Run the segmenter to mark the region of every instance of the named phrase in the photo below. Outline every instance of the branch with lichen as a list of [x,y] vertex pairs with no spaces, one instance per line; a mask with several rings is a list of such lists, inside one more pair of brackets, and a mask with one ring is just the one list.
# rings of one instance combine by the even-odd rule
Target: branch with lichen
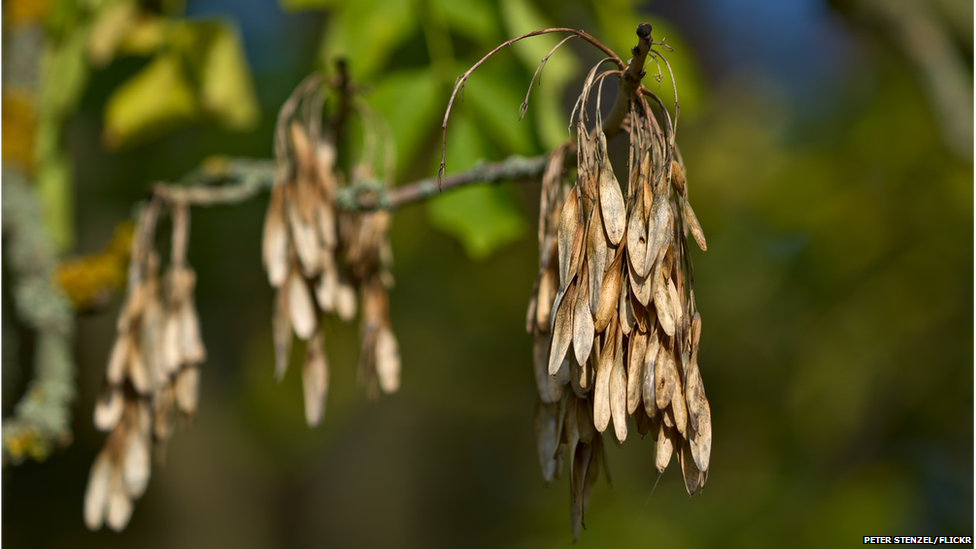
[[[2,230],[6,245],[5,259],[14,280],[12,293],[18,319],[37,333],[34,361],[34,376],[25,394],[15,407],[13,417],[6,419],[2,426],[3,462],[19,463],[27,456],[39,461],[45,459],[55,447],[67,444],[71,438],[71,416],[70,405],[75,395],[75,369],[71,348],[73,333],[73,313],[68,301],[53,279],[56,258],[53,247],[43,225],[37,198],[25,177],[18,170],[3,170]],[[15,367],[5,363],[4,368]]]
[[[184,203],[191,206],[211,206],[239,204],[270,190],[274,184],[275,172],[275,160],[236,158],[212,158],[182,179],[180,183],[158,183],[153,188],[154,195],[169,203]],[[440,192],[435,176],[388,189],[380,181],[360,180],[337,192],[336,203],[339,210],[353,212],[359,211],[392,210],[431,198]],[[543,172],[548,156],[524,157],[515,155],[498,162],[480,163],[468,170],[443,178],[442,189],[447,191],[474,184],[493,183],[508,181],[515,182],[537,180]]]

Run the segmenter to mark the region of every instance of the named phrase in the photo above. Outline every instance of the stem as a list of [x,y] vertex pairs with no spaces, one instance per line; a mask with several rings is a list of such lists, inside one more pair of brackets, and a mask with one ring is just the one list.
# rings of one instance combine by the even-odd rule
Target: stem
[[[269,160],[234,158],[211,159],[193,172],[184,177],[180,184],[157,183],[153,188],[154,196],[168,203],[208,207],[241,203],[271,189],[275,178],[275,161]],[[357,181],[337,193],[337,209],[350,212],[380,210],[393,210],[409,204],[427,199],[439,193],[437,178],[432,177],[391,188],[372,180]],[[469,170],[444,178],[441,186],[444,191],[473,184],[537,179],[544,172],[548,154],[529,158],[513,156],[499,162],[478,164]]]
[[643,67],[652,43],[651,33],[652,29],[651,24],[643,23],[637,27],[636,32],[639,39],[638,45],[632,48],[632,57],[627,67],[618,78],[618,92],[613,107],[603,123],[602,129],[608,140],[619,132],[626,115],[630,109],[630,100],[641,87],[641,81],[645,73]]

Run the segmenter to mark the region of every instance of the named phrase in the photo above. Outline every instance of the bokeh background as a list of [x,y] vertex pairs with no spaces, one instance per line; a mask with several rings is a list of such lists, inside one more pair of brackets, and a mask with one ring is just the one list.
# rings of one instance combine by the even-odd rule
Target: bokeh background
[[[699,362],[713,410],[714,440],[709,483],[690,502],[675,464],[659,479],[653,464],[653,442],[636,436],[607,450],[613,484],[596,484],[579,547],[818,547],[859,545],[867,535],[973,535],[973,4],[964,0],[687,0],[680,2],[489,0],[111,0],[76,2],[4,1],[4,34],[35,24],[61,64],[50,81],[62,96],[53,153],[33,157],[51,231],[66,257],[100,253],[154,180],[177,180],[212,155],[270,157],[274,114],[300,79],[343,56],[398,139],[398,183],[433,175],[440,155],[438,127],[454,78],[504,39],[545,26],[582,27],[626,58],[637,22],[651,21],[655,38],[667,36],[681,103],[677,135],[689,177],[690,196],[709,242],[709,252],[693,251],[703,331]],[[44,461],[5,467],[2,486],[2,541],[5,547],[517,547],[565,547],[571,544],[567,479],[543,486],[534,446],[531,337],[524,332],[524,315],[536,270],[537,183],[472,188],[397,212],[391,233],[397,284],[391,295],[392,323],[400,342],[404,377],[399,393],[369,403],[356,381],[357,328],[329,321],[325,340],[333,371],[324,423],[313,431],[305,425],[297,368],[280,385],[272,382],[271,293],[261,268],[260,241],[266,194],[241,206],[193,210],[189,259],[199,276],[196,296],[206,347],[199,418],[177,432],[124,533],[86,531],[81,508],[89,469],[105,438],[92,427],[93,406],[112,341],[119,296],[77,319],[78,388],[72,445]],[[540,154],[567,136],[568,113],[597,51],[571,42],[551,59],[522,123],[517,111],[536,64],[557,39],[540,38],[503,51],[475,73],[452,117],[447,169],[460,172],[478,160]],[[4,357],[3,411],[6,417],[30,376]],[[5,92],[4,161],[10,163],[11,121]],[[670,80],[664,77],[660,95],[670,97]]]

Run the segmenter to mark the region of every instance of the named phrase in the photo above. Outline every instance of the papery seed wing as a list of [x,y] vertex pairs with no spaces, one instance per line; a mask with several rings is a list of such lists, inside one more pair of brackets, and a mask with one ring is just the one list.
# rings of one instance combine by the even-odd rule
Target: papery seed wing
[[383,391],[388,394],[396,392],[400,385],[400,376],[401,364],[398,343],[394,334],[387,326],[379,330],[376,347],[376,368],[380,386]]
[[587,228],[586,261],[589,266],[589,286],[590,308],[592,312],[597,310],[603,282],[608,252],[605,235],[602,229],[602,220],[599,208],[593,208]]
[[707,251],[707,245],[703,231],[699,221],[689,202],[685,199],[682,203],[683,216],[686,223],[697,244],[702,251]]
[[94,411],[94,424],[96,428],[102,431],[110,431],[115,428],[122,416],[124,409],[124,400],[121,388],[117,386],[113,387],[109,386],[104,388],[102,392],[97,399]]
[[276,293],[272,323],[275,352],[275,380],[280,382],[286,373],[290,358],[290,353],[292,341],[292,334],[288,304],[286,297],[287,287],[279,289]]
[[303,274],[310,277],[320,272],[321,268],[320,256],[322,252],[320,248],[315,228],[310,221],[305,221],[300,214],[300,206],[292,199],[295,195],[286,191],[286,212],[292,240]]
[[293,269],[285,287],[291,324],[297,336],[305,341],[311,337],[317,326],[317,313],[307,283],[297,269]]
[[700,477],[700,473],[692,456],[690,445],[688,441],[684,441],[679,448],[679,459],[685,486],[690,496],[694,494],[698,488]]
[[663,473],[670,462],[673,450],[673,443],[671,431],[666,429],[663,423],[660,423],[658,436],[656,440],[656,452],[655,463],[659,473]]
[[573,338],[573,322],[572,315],[575,295],[576,283],[574,280],[566,289],[559,302],[554,319],[552,343],[548,365],[548,375],[555,375],[562,364]]
[[618,331],[614,353],[614,360],[610,376],[610,405],[615,434],[619,442],[625,442],[627,435],[627,383],[626,370],[623,363],[624,356],[622,338],[622,333]]
[[107,506],[109,486],[112,475],[113,467],[106,450],[102,450],[96,457],[92,466],[84,499],[84,518],[86,526],[92,531],[100,529],[103,523]]
[[127,494],[133,498],[139,498],[144,493],[149,481],[151,472],[150,449],[150,442],[148,438],[132,431],[127,438],[122,464],[123,479]]
[[289,239],[284,207],[284,182],[276,181],[273,187],[264,226],[263,243],[263,260],[270,284],[276,288],[281,286],[287,277],[289,269]]
[[558,463],[555,457],[559,439],[557,429],[556,405],[537,401],[535,412],[535,429],[537,452],[543,478],[545,483],[551,482],[555,475]]
[[599,195],[602,217],[608,241],[615,247],[619,244],[623,236],[626,225],[626,212],[622,192],[607,155],[605,135],[601,132],[598,137],[598,148],[597,156],[600,163],[599,180]]
[[[609,424],[611,417],[610,390],[611,373],[614,365],[614,345],[611,340],[603,348],[600,357],[594,386],[593,407],[594,428],[601,433],[605,431]],[[616,336],[612,333],[608,333],[608,338]],[[615,328],[610,330],[615,333]]]
[[582,275],[577,286],[573,316],[573,345],[576,361],[581,364],[586,362],[592,349],[595,332],[593,318],[589,305],[589,276],[587,264],[583,263]]
[[643,370],[644,374],[642,381],[642,398],[644,405],[646,415],[650,418],[654,418],[658,411],[656,404],[656,385],[657,383],[656,372],[657,361],[661,345],[659,338],[658,331],[653,329],[649,332],[647,347],[645,353]]
[[[636,323],[636,318],[635,313],[630,295],[629,283],[621,283],[620,288],[618,304],[618,316],[624,336],[630,336],[633,329]],[[628,277],[629,272],[624,272],[621,276]]]
[[195,416],[198,407],[200,371],[196,365],[191,365],[180,370],[176,378],[174,386],[176,405],[180,412],[189,417]]
[[199,320],[192,296],[183,302],[180,308],[180,343],[182,359],[182,363],[200,363],[205,361],[206,357],[206,351],[200,335]]
[[315,332],[314,336],[308,342],[305,362],[303,366],[302,376],[306,421],[310,427],[315,427],[320,423],[324,413],[329,374],[326,357],[322,345],[322,338],[320,332]]
[[130,347],[133,347],[133,336],[126,334],[119,334],[116,338],[111,351],[107,368],[106,378],[108,382],[113,385],[118,385],[122,383],[127,361],[130,354]]
[[655,287],[654,302],[658,321],[662,329],[669,337],[673,337],[675,333],[675,306],[672,300],[673,294],[671,290],[673,284],[670,279],[660,281]]
[[535,377],[540,400],[545,403],[550,403],[555,402],[559,399],[550,391],[551,376],[548,373],[548,360],[551,344],[551,337],[549,334],[537,333],[534,338],[533,347],[533,358]]
[[336,311],[340,319],[345,322],[349,322],[355,317],[357,308],[355,288],[340,275],[338,284],[336,290]]
[[638,275],[643,278],[648,274],[649,268],[645,260],[647,249],[647,222],[644,215],[643,200],[637,200],[629,218],[627,233],[627,253],[631,269]]
[[671,400],[676,375],[672,373],[674,366],[674,359],[673,355],[665,346],[661,345],[656,361],[655,370],[656,387],[655,390],[655,401],[658,409],[663,411],[667,407]]
[[638,331],[634,331],[629,339],[627,375],[627,414],[634,414],[641,401],[641,391],[644,380],[644,367],[647,348],[648,334]]
[[122,477],[122,471],[117,468],[113,471],[108,487],[108,495],[106,519],[106,523],[113,531],[118,532],[124,529],[131,517],[133,507],[131,499],[126,490]]
[[594,327],[597,332],[603,332],[606,328],[617,308],[621,284],[621,276],[622,251],[622,247],[617,253],[614,259],[606,273],[600,293],[599,300],[595,312]]
[[658,194],[654,199],[651,213],[647,239],[647,250],[645,256],[645,272],[649,272],[654,269],[654,264],[659,261],[666,248],[670,245],[673,233],[673,226],[672,211],[669,202],[664,194]]
[[575,185],[567,197],[563,205],[558,226],[557,238],[559,280],[559,289],[565,288],[569,283],[569,279],[572,273],[571,257],[578,224],[578,189]]

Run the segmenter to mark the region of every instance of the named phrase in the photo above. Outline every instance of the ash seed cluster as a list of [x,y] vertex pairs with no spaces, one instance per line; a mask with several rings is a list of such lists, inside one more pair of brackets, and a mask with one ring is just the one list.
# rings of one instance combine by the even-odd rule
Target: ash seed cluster
[[[358,308],[361,312],[359,377],[373,398],[380,388],[385,393],[396,392],[400,383],[400,360],[398,343],[390,325],[388,291],[392,286],[392,254],[387,235],[391,219],[387,211],[363,212],[339,211],[336,201],[337,191],[347,185],[343,171],[338,168],[335,128],[321,128],[321,115],[327,89],[320,78],[314,77],[298,87],[280,113],[276,135],[277,176],[265,220],[263,243],[263,260],[270,284],[277,290],[272,321],[276,356],[275,378],[282,379],[288,367],[293,335],[308,343],[302,372],[306,419],[310,426],[316,426],[323,418],[329,377],[321,320],[323,313],[334,314],[347,323],[354,318]],[[372,152],[368,151],[352,170],[352,181],[372,180]],[[366,123],[375,117],[365,105],[357,102],[353,106],[362,116],[372,144],[377,136]]]
[[612,425],[614,437],[622,443],[629,435],[628,417],[633,416],[640,435],[650,433],[656,444],[656,468],[663,473],[676,452],[688,494],[694,494],[707,480],[711,442],[711,416],[697,361],[702,322],[695,303],[688,232],[705,251],[704,235],[689,202],[684,171],[673,142],[673,127],[667,117],[664,132],[643,95],[636,96],[624,123],[630,137],[630,159],[625,196],[609,159],[598,111],[596,129],[587,129],[584,114],[590,88],[613,70],[596,77],[592,71],[579,101],[577,179],[571,187],[561,174],[566,147],[554,151],[544,176],[540,209],[540,271],[529,306],[527,329],[534,337],[534,363],[539,398],[535,421],[540,464],[547,483],[562,469],[564,459],[569,462],[571,516],[574,538],[578,536],[603,454],[603,435]]

